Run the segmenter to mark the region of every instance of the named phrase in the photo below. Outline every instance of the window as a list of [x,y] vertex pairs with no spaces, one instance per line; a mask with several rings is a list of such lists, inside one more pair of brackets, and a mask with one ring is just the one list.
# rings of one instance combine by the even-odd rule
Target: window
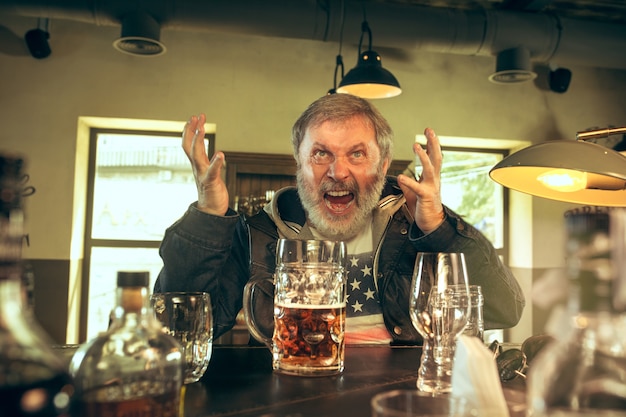
[[[491,180],[488,174],[491,168],[509,154],[511,150],[519,147],[523,144],[519,141],[507,140],[455,137],[447,137],[439,136],[443,157],[441,180],[442,201],[445,205],[460,215],[484,234],[490,241],[503,261],[508,263],[508,196],[503,187]],[[417,135],[417,141],[424,146],[425,140],[423,135]],[[417,157],[415,171],[421,172]]]
[[[481,231],[492,243],[496,249],[502,250],[504,246],[504,235],[506,228],[504,215],[505,211],[505,199],[503,188],[490,179],[487,172],[505,156],[506,152],[497,152],[479,149],[467,150],[460,150],[452,148],[443,148],[444,156],[441,179],[442,197],[444,204],[459,214],[468,222]],[[500,255],[505,255],[501,251]]]
[[[91,129],[90,140],[88,196],[87,218],[85,232],[85,259],[83,273],[82,317],[86,317],[86,322],[81,324],[81,340],[89,340],[108,327],[109,317],[115,302],[116,274],[121,270],[146,270],[150,272],[151,288],[162,266],[158,251],[165,229],[184,213],[188,205],[197,199],[193,174],[188,160],[181,147],[180,132],[146,132],[106,129]],[[209,153],[215,144],[211,139]]]

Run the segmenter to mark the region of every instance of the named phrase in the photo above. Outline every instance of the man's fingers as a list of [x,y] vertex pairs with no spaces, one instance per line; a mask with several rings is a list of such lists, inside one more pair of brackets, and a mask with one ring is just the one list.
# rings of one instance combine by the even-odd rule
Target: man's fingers
[[205,147],[204,135],[203,130],[197,129],[192,141],[192,161],[197,165],[208,165],[209,162],[206,148]]
[[198,163],[208,163],[208,158],[204,140],[205,131],[204,126],[206,118],[204,114],[200,114],[196,121],[195,128],[193,132],[192,143],[192,151],[194,160]]
[[191,158],[191,153],[192,143],[197,127],[198,117],[194,114],[186,123],[183,130],[182,139],[182,145],[185,152]]
[[428,149],[424,149],[419,143],[415,143],[413,146],[414,153],[416,154],[420,161],[422,170],[417,179],[420,183],[424,180],[429,180],[435,177],[439,173],[434,165],[430,155]]
[[397,176],[398,183],[405,197],[407,206],[409,209],[412,216],[414,215],[416,209],[419,184],[414,179],[403,174]]
[[425,128],[424,134],[427,140],[425,148],[418,143],[413,143],[413,150],[419,159],[422,167],[422,172],[418,180],[425,179],[433,179],[439,177],[441,171],[442,155],[439,140],[433,129],[429,128]]
[[193,166],[201,168],[207,166],[209,162],[204,140],[205,131],[204,126],[207,117],[202,113],[197,116],[193,114],[184,127],[183,134],[183,141],[182,145],[185,152]]
[[210,162],[209,167],[207,178],[210,182],[221,177],[221,170],[223,166],[225,158],[223,152],[219,151],[215,153]]
[[441,148],[439,139],[435,132],[432,128],[425,128],[424,133],[427,139],[426,148],[426,152],[428,155],[429,159],[435,168],[439,171],[441,166],[442,156]]

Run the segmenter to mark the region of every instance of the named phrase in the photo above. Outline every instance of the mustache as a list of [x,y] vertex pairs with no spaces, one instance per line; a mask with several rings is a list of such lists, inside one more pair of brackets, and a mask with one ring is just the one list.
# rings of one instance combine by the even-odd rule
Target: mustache
[[346,191],[350,192],[356,196],[354,197],[358,197],[359,191],[358,186],[355,181],[351,180],[343,181],[335,181],[331,179],[326,179],[320,184],[319,189],[322,193],[326,193],[332,191]]

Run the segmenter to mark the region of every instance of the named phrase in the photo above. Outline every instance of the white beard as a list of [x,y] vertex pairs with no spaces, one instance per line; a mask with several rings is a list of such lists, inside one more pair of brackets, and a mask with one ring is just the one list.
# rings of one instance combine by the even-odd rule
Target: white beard
[[330,215],[326,210],[323,195],[320,191],[326,188],[331,189],[333,185],[338,184],[333,181],[329,180],[319,188],[315,188],[303,180],[300,170],[297,170],[297,177],[298,193],[311,225],[321,234],[329,239],[347,241],[357,235],[363,228],[366,222],[371,220],[371,212],[378,204],[385,181],[385,176],[380,176],[361,193],[353,181],[344,183],[342,189],[347,189],[354,193],[355,214],[349,215]]

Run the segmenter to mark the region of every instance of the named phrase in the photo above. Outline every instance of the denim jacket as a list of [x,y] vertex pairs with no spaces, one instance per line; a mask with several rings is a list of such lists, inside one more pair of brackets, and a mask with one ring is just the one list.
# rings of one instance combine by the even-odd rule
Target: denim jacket
[[[231,210],[224,216],[215,216],[201,212],[192,204],[182,218],[167,229],[159,251],[164,263],[153,292],[181,291],[208,291],[211,295],[214,323],[214,336],[218,337],[234,326],[236,317],[243,304],[244,287],[250,281],[251,309],[263,333],[270,337],[273,325],[273,288],[271,281],[275,266],[275,251],[277,238],[313,239],[296,188],[288,187],[277,192],[272,201],[258,214],[246,220]],[[484,298],[484,320],[486,329],[513,327],[519,321],[525,302],[520,286],[508,268],[503,265],[489,241],[476,229],[451,210],[445,206],[445,222],[436,230],[426,235],[416,226],[394,177],[389,177],[378,206],[374,211],[373,222],[375,279],[385,324],[396,344],[422,344],[422,338],[412,325],[409,313],[409,291],[417,252],[461,252],[465,254],[470,283],[482,286]]]

